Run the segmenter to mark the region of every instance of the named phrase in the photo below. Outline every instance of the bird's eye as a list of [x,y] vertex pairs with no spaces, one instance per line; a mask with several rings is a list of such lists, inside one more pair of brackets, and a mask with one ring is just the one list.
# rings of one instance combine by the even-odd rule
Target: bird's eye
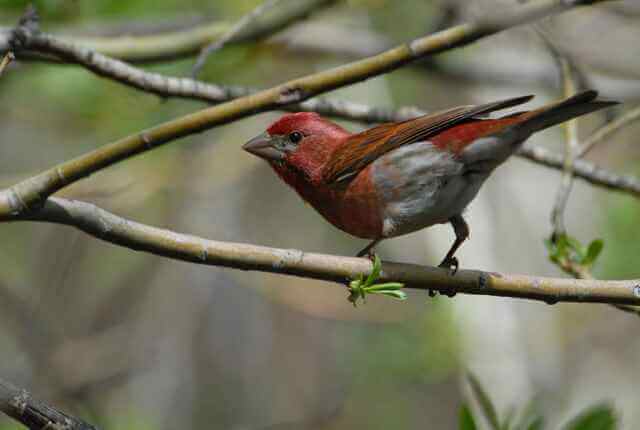
[[299,131],[295,131],[289,134],[289,140],[293,143],[297,143],[302,140],[303,136],[302,133],[298,132]]

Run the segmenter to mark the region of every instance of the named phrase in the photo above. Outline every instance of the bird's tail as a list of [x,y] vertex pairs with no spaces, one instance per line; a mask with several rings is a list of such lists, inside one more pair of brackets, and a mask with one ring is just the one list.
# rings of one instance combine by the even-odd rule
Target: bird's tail
[[595,101],[598,95],[597,91],[591,90],[587,90],[559,102],[553,103],[541,108],[518,115],[518,122],[510,127],[516,130],[522,135],[527,137],[536,132],[553,126],[580,116],[618,104],[617,102],[609,101]]
[[479,139],[465,148],[461,154],[461,158],[471,172],[487,173],[503,162],[516,151],[520,144],[534,133],[580,116],[615,105],[618,102],[606,101],[596,101],[598,93],[592,90],[587,90],[559,102],[554,103],[532,111],[515,113],[502,118],[496,121],[504,122],[500,131]]

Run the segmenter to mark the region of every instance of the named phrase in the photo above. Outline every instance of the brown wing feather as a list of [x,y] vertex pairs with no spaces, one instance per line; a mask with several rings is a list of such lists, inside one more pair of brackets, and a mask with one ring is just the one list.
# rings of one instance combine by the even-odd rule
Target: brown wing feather
[[323,172],[323,177],[326,183],[333,183],[343,181],[355,176],[370,163],[386,153],[400,146],[427,139],[431,136],[473,117],[521,104],[530,100],[534,96],[524,96],[476,106],[463,106],[432,114],[425,115],[414,119],[398,123],[387,123],[364,131],[350,137],[346,143],[337,149],[332,155]]

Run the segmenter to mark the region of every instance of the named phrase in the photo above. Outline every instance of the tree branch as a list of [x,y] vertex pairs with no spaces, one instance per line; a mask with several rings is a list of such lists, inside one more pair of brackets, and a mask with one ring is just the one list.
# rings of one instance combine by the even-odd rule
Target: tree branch
[[[159,34],[111,37],[96,37],[60,36],[61,41],[73,42],[81,46],[124,61],[135,62],[141,62],[164,61],[185,58],[197,53],[205,46],[219,39],[232,28],[233,23],[227,22],[210,22],[173,31],[163,32]],[[295,22],[305,18],[312,12],[335,3],[336,0],[294,0],[280,13],[276,14],[271,18],[245,29],[233,39],[230,43],[242,43],[263,38],[280,30]],[[0,29],[0,53],[9,49],[13,29]],[[23,51],[21,56],[32,54],[28,51]]]
[[[191,263],[284,274],[335,282],[343,284],[361,275],[368,275],[372,269],[372,263],[369,259],[308,253],[297,250],[272,248],[247,244],[215,241],[145,225],[120,217],[89,203],[52,197],[45,202],[41,210],[20,216],[19,220],[51,222],[73,226],[98,239],[132,249]],[[384,261],[379,282],[395,281],[404,283],[407,288],[438,291],[445,295],[452,296],[458,293],[532,299],[549,303],[564,302],[592,302],[626,304],[640,304],[640,280],[612,281],[582,280],[511,275],[470,270],[459,270],[453,277],[447,269]]]
[[[54,56],[65,62],[79,65],[91,71],[97,75],[102,76],[133,88],[165,98],[172,97],[215,103],[220,103],[257,93],[257,89],[235,86],[227,86],[212,84],[188,78],[167,76],[162,74],[150,72],[65,40],[55,36],[43,33],[26,33],[23,38],[31,51]],[[403,108],[396,110],[378,108],[352,102],[317,98],[300,103],[282,107],[292,111],[313,111],[329,116],[370,123],[407,120],[425,113],[415,108]]]
[[[573,173],[575,176],[585,180],[591,184],[607,188],[612,190],[623,191],[636,197],[640,197],[640,181],[637,177],[626,175],[619,175],[609,171],[582,159],[576,159],[573,164]],[[563,156],[541,147],[525,142],[517,153],[519,155],[537,163],[556,169],[562,169],[564,165],[565,161]]]
[[11,61],[15,59],[13,52],[9,51],[3,56],[3,57],[1,61],[0,62],[0,75],[1,77],[4,72],[5,68],[11,63]]
[[640,120],[640,107],[637,107],[620,116],[609,123],[601,127],[585,140],[578,150],[577,157],[583,157],[597,145],[626,126],[636,121]]
[[7,382],[0,380],[0,411],[12,418],[20,422],[30,429],[37,430],[47,429],[82,430],[98,430],[94,426],[35,399],[26,390],[18,388]]
[[[172,77],[145,71],[122,62],[61,40],[52,35],[36,34],[28,37],[27,42],[33,49],[43,53],[55,55],[66,61],[80,65],[97,74],[143,91],[155,94],[161,97],[175,97],[217,103],[228,101],[236,98],[254,94],[257,90],[244,87],[215,85],[187,78]],[[282,107],[290,111],[307,111],[316,112],[326,116],[369,124],[388,122],[399,122],[428,113],[415,107],[403,107],[396,110],[366,105],[344,100],[339,100],[321,97],[308,100],[301,103]],[[640,196],[640,180],[632,176],[618,175],[597,166],[587,161],[576,160],[574,167],[574,175],[595,185]],[[562,169],[564,165],[564,158],[541,147],[526,144],[517,154],[534,162],[556,169]]]
[[[559,235],[565,234],[566,230],[564,220],[564,215],[570,194],[573,187],[574,175],[574,163],[577,158],[577,152],[580,145],[578,134],[578,121],[576,117],[564,123],[563,126],[565,132],[564,153],[564,163],[560,186],[557,191],[555,200],[551,215],[551,221],[553,230],[551,240],[555,241]],[[547,48],[552,55],[556,64],[564,98],[568,98],[576,94],[583,86],[584,80],[578,68],[568,56],[558,50],[551,40],[548,39],[543,32],[538,32],[544,41]]]
[[[550,14],[565,11],[579,5],[596,3],[596,0],[544,0],[533,3],[529,3],[501,16],[499,20],[488,20],[464,24],[404,44],[377,55],[332,69],[296,79],[269,89],[184,116],[159,125],[155,127],[127,137],[52,168],[11,188],[9,197],[2,200],[11,206],[0,205],[0,221],[40,206],[48,196],[78,180],[113,164],[173,140],[206,130],[257,113],[280,108],[287,105],[300,102],[319,94],[389,72],[418,59],[467,44],[510,27],[541,18]],[[15,32],[22,40],[30,31],[29,27],[18,27]]]
[[256,19],[258,19],[270,9],[277,5],[280,0],[263,0],[265,1],[245,15],[225,33],[222,37],[206,46],[201,50],[191,71],[192,78],[196,79],[209,56],[221,49],[253,24]]

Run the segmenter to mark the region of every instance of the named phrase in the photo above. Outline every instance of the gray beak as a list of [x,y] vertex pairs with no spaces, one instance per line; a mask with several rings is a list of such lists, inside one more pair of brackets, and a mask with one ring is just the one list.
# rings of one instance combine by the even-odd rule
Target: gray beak
[[285,154],[274,145],[274,139],[266,132],[253,138],[244,144],[242,148],[246,151],[268,161],[279,161],[284,159]]

